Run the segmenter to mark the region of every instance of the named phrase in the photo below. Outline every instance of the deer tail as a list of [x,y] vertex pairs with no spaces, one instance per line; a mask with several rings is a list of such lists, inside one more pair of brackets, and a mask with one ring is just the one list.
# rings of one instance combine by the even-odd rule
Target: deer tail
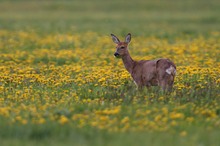
[[170,67],[166,69],[166,73],[171,74],[169,75],[175,76],[176,74],[176,69],[172,64]]

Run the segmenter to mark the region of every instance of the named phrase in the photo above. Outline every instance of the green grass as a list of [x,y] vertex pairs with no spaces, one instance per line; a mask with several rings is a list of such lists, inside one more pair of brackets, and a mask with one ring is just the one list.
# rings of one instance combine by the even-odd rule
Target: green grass
[[[191,89],[186,89],[178,90],[175,95],[165,95],[154,89],[150,92],[145,90],[141,93],[137,92],[132,81],[125,81],[123,85],[116,89],[108,87],[103,87],[95,86],[96,82],[82,86],[71,83],[56,87],[52,86],[48,86],[37,82],[33,84],[33,94],[42,99],[36,102],[14,99],[7,99],[8,95],[4,95],[5,101],[4,105],[10,105],[10,102],[16,103],[18,107],[23,104],[28,106],[30,105],[39,108],[39,104],[44,105],[49,95],[53,97],[49,102],[51,103],[67,99],[71,101],[57,107],[51,106],[44,114],[47,123],[41,125],[33,124],[10,123],[4,118],[0,116],[0,146],[22,146],[35,145],[39,146],[48,145],[58,146],[67,145],[85,146],[89,145],[94,146],[137,146],[142,145],[159,146],[163,145],[168,146],[176,145],[181,146],[219,146],[220,124],[219,118],[220,114],[220,110],[213,107],[220,104],[213,102],[219,101],[219,88],[211,78],[205,77],[209,82],[209,84],[204,84],[205,88],[193,86],[200,83],[199,76],[184,76],[181,81],[184,81],[183,85],[192,85]],[[110,32],[123,36],[129,32],[138,37],[143,36],[149,37],[154,36],[162,39],[166,38],[170,44],[177,42],[176,38],[181,38],[184,43],[200,36],[209,37],[211,33],[220,32],[220,0],[168,0],[164,1],[160,0],[108,0],[110,1],[98,0],[91,1],[87,0],[61,1],[56,0],[38,1],[19,0],[11,1],[2,0],[0,3],[0,30],[6,30],[11,33],[7,36],[2,36],[0,39],[4,44],[4,48],[0,48],[1,53],[12,54],[17,51],[24,51],[31,54],[33,50],[42,49],[49,49],[64,50],[67,48],[75,49],[75,45],[70,42],[62,42],[55,47],[47,44],[41,46],[36,42],[40,36],[44,37],[49,35],[64,34],[69,34],[74,35],[75,33],[84,35],[87,32],[95,32],[100,36],[109,36]],[[74,108],[74,112],[79,113],[91,113],[94,111],[112,107],[112,105],[121,105],[124,110],[117,118],[122,119],[125,115],[135,119],[134,114],[139,108],[144,111],[154,109],[160,110],[166,106],[171,112],[180,106],[186,104],[188,108],[181,111],[187,116],[195,116],[195,120],[192,124],[186,122],[170,128],[170,131],[163,132],[150,130],[146,131],[110,132],[92,127],[88,125],[82,128],[77,127],[76,121],[70,124],[62,125],[56,122],[52,122],[47,115],[51,114],[57,116],[63,115],[70,117],[73,113],[68,110]],[[6,56],[0,59],[2,65],[11,61],[15,63],[30,66],[43,76],[51,76],[52,69],[48,69],[42,73],[41,65],[50,65],[51,61],[56,67],[83,62],[80,57],[67,58],[63,57],[60,58],[44,56],[34,58],[32,64],[25,63],[28,59],[27,54],[24,54],[15,60]],[[100,104],[89,106],[86,104],[77,104],[71,97],[72,93],[80,91],[80,100],[87,99],[104,98],[110,103],[105,103],[105,107]],[[189,104],[192,103],[198,108],[205,106],[218,116],[216,121],[212,120],[208,121],[210,115],[197,115],[193,112],[197,110]],[[33,32],[38,35],[33,41],[21,39],[12,32]],[[12,98],[17,92],[31,85],[28,81],[22,85],[9,84],[7,88],[15,88],[9,93]],[[82,49],[93,45],[93,38],[83,38],[81,43]],[[79,74],[76,72],[67,73],[73,78]],[[12,38],[18,44],[5,43]],[[86,69],[81,72],[85,75],[89,74],[91,70]],[[133,96],[137,97],[137,104],[132,104]],[[99,60],[102,52],[94,52]],[[148,118],[153,120],[158,113],[154,114]],[[158,54],[157,50],[151,50],[151,54]],[[30,116],[25,118],[31,121],[31,114],[26,111]],[[217,37],[214,40],[217,46],[219,43]],[[150,98],[144,99],[143,96],[151,97],[152,93],[154,98]],[[164,96],[164,101],[159,101],[160,96]],[[121,103],[116,102],[119,98],[123,99]],[[17,72],[12,69],[10,75]],[[88,93],[88,89],[92,89],[93,93]],[[180,136],[184,131],[188,134]],[[67,94],[62,92],[67,89]],[[56,68],[58,73],[60,68]],[[191,51],[187,52],[189,56]],[[148,102],[147,106],[143,104]]]
[[[185,129],[190,133],[186,136],[181,136],[175,133],[155,132],[132,132],[112,134],[102,131],[94,129],[87,128],[81,129],[73,129],[69,130],[69,126],[62,126],[54,124],[49,124],[42,126],[35,126],[27,125],[23,126],[19,125],[8,127],[1,128],[6,132],[1,132],[0,139],[1,140],[0,144],[5,146],[9,145],[18,146],[38,145],[42,146],[51,145],[57,146],[68,145],[85,146],[89,145],[96,146],[100,146],[104,145],[109,146],[113,145],[116,146],[126,145],[127,146],[142,145],[146,145],[159,146],[162,144],[167,146],[172,145],[176,145],[183,146],[188,145],[192,146],[197,145],[205,145],[218,146],[219,134],[220,134],[219,130],[212,129],[211,132],[201,128],[194,125],[185,127]],[[181,129],[178,130],[178,126],[176,130],[181,132]],[[12,138],[8,137],[10,134]]]
[[109,33],[113,33],[122,34],[130,32],[136,35],[167,37],[184,34],[194,35],[199,34],[205,34],[212,31],[219,31],[220,17],[219,18],[220,10],[220,4],[218,0],[212,0],[208,1],[204,0],[188,0],[184,1],[178,0],[177,1],[173,0],[164,1],[156,0],[144,1],[146,0],[128,1],[120,1],[116,0],[108,1],[103,1],[99,0],[91,1],[87,0],[83,1],[79,0],[73,1],[64,0],[66,1],[27,1],[20,0],[16,1],[0,1],[0,22],[1,20],[0,28],[12,30],[32,30],[41,33],[46,33],[67,32],[74,35],[75,32],[84,32],[91,31],[109,35]]

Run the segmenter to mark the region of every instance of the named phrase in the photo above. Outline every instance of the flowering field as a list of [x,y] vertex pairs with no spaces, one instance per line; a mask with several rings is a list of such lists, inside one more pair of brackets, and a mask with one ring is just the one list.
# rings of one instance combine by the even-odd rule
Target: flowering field
[[[163,132],[178,135],[181,137],[191,136],[190,127],[197,128],[206,131],[219,133],[220,127],[220,73],[219,63],[220,55],[220,34],[216,32],[211,33],[207,39],[202,36],[192,39],[194,40],[177,38],[172,43],[165,39],[160,39],[153,37],[133,37],[130,49],[133,58],[138,59],[151,59],[164,56],[172,59],[177,65],[177,76],[175,81],[174,90],[171,94],[165,95],[158,92],[156,88],[151,91],[146,90],[138,92],[130,76],[123,67],[122,61],[113,57],[114,47],[110,36],[100,36],[93,32],[71,35],[67,34],[47,35],[43,37],[39,37],[36,33],[24,32],[13,32],[1,30],[0,36],[4,41],[0,42],[1,53],[0,56],[0,121],[1,125],[4,130],[0,132],[1,137],[7,136],[27,137],[31,136],[36,137],[50,137],[55,130],[50,129],[51,125],[62,129],[63,126],[68,128],[63,131],[70,132],[75,129],[89,129],[105,131],[113,134],[129,132],[133,133],[146,132]],[[33,129],[36,127],[45,127],[40,130]],[[11,127],[7,131],[5,127]],[[15,127],[24,127],[20,129]]]
[[[106,2],[98,0],[92,1],[45,1],[40,3],[33,1],[18,0],[14,2],[0,1],[0,130],[0,145],[6,146],[11,145],[48,145],[107,146],[130,146],[137,145],[166,146],[177,145],[181,146],[190,145],[205,145],[216,146],[220,145],[219,137],[220,133],[220,32],[219,25],[220,3],[216,0],[207,1],[203,0],[188,1],[184,2],[170,0],[172,6],[165,2],[152,0],[152,1],[141,0],[129,3],[116,0]],[[177,74],[174,85],[174,90],[169,94],[163,94],[156,86],[148,90],[138,91],[128,72],[124,68],[121,60],[114,57],[115,45],[112,41],[110,33],[114,33],[122,40],[129,31],[133,35],[129,49],[131,55],[135,60],[165,58],[169,58],[177,65]]]

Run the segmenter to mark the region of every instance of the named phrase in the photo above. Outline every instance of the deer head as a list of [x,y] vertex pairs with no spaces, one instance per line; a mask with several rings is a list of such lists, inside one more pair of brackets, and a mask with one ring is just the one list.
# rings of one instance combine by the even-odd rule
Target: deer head
[[116,53],[115,51],[114,55],[116,58],[120,58],[128,54],[128,47],[129,43],[131,40],[131,35],[129,32],[125,38],[125,40],[126,41],[122,42],[113,34],[111,34],[111,35],[113,42],[117,44],[116,49]]

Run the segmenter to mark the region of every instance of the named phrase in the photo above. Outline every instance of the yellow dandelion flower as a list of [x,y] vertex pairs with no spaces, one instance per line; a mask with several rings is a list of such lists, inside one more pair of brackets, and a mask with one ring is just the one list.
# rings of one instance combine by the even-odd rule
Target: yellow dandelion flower
[[125,116],[127,117],[125,117],[121,120],[121,124],[125,124],[125,123],[129,122],[129,117]]
[[66,116],[62,115],[59,120],[58,122],[63,125],[64,124],[68,123],[69,121],[69,120]]
[[171,113],[170,114],[170,118],[173,119],[183,119],[184,118],[184,114],[183,113],[179,113],[173,112]]

